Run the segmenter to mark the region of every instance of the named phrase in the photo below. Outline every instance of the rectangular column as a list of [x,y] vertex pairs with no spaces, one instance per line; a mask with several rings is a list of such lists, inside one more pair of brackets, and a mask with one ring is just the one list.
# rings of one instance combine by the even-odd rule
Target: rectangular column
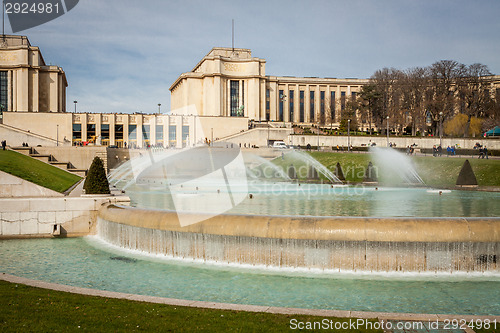
[[182,134],[183,120],[183,116],[177,116],[176,119],[176,147],[178,148],[182,148]]
[[116,145],[115,129],[116,119],[116,114],[110,114],[108,115],[109,125],[110,144],[111,145]]
[[102,143],[102,135],[101,130],[102,118],[102,114],[99,113],[94,115],[95,117],[96,135],[96,139],[94,144],[99,145],[103,144]]
[[82,115],[81,113],[81,122],[82,138],[82,142],[88,141],[87,138],[87,129],[88,119],[88,115],[87,113],[83,113]]

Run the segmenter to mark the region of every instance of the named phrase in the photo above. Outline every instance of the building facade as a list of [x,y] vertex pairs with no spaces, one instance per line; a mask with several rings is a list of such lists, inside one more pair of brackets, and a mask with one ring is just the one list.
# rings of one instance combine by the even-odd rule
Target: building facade
[[26,36],[20,36],[2,35],[0,38],[0,107],[1,111],[19,112],[66,112],[66,87],[68,86],[65,74],[61,67],[46,64],[38,47],[32,46]]
[[193,146],[214,141],[232,134],[235,129],[248,127],[246,118],[236,119],[228,119],[222,120],[217,117],[186,115],[145,114],[87,113],[66,113],[71,117],[72,127],[71,141],[73,145],[92,144],[107,146],[126,147],[133,148],[156,147],[179,148]]
[[[264,59],[252,57],[250,49],[234,48],[213,48],[191,71],[181,74],[170,87],[171,97],[171,109],[170,114],[66,113],[66,77],[62,67],[46,65],[39,48],[31,45],[26,36],[0,36],[0,123],[1,135],[22,138],[23,142],[33,140],[42,144],[84,145],[89,144],[124,147],[136,147],[157,146],[178,148],[215,140],[232,138],[247,130],[250,122],[270,122],[275,127],[287,127],[287,130],[275,128],[276,132],[289,130],[292,124],[314,125],[319,124],[337,128],[342,116],[349,108],[349,101],[355,99],[363,86],[369,83],[369,79],[349,79],[306,77],[272,76],[266,75]],[[500,76],[490,76],[491,91],[498,101],[500,94]],[[263,134],[268,140],[239,138],[243,146],[258,142],[269,142],[271,130]],[[358,115],[358,127],[365,131],[369,125]]]
[[363,85],[369,82],[365,79],[345,79],[308,77],[266,76],[264,59],[252,57],[250,50],[238,48],[213,48],[190,72],[184,73],[170,86],[171,96],[171,110],[180,109],[194,104],[200,115],[231,117],[244,117],[254,121],[263,121],[312,124],[329,122],[337,124],[349,98],[355,97]]

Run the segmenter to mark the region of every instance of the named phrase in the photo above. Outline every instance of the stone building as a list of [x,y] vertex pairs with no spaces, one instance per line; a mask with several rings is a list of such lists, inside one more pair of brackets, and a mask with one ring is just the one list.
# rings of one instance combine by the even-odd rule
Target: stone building
[[194,104],[200,115],[227,117],[245,117],[249,120],[294,123],[315,124],[319,122],[327,122],[338,123],[349,98],[355,98],[361,87],[369,81],[365,79],[344,79],[330,78],[274,76],[266,76],[264,59],[252,57],[250,49],[214,48],[189,72],[184,73],[170,86],[171,96],[171,109],[174,110]]
[[58,66],[47,65],[38,47],[32,46],[26,36],[1,35],[0,40],[0,107],[1,111],[19,112],[66,112],[66,88],[68,85],[65,74],[62,68]]
[[[213,48],[191,71],[181,74],[170,87],[171,97],[171,109],[168,114],[74,113],[66,112],[66,75],[61,67],[46,64],[38,47],[32,46],[26,36],[0,36],[0,136],[15,144],[26,142],[32,145],[81,145],[90,144],[107,146],[130,147],[158,146],[179,148],[219,139],[229,139],[247,146],[254,144],[264,145],[273,139],[283,140],[291,131],[291,124],[307,125],[322,124],[337,128],[349,101],[356,98],[362,86],[368,83],[369,79],[352,79],[276,76],[266,75],[264,59],[253,57],[249,49],[235,48]],[[264,132],[241,137],[240,133],[247,131],[251,123],[268,122],[272,125]],[[491,92],[500,97],[500,76],[490,76]],[[364,131],[368,125],[358,114],[358,126]]]

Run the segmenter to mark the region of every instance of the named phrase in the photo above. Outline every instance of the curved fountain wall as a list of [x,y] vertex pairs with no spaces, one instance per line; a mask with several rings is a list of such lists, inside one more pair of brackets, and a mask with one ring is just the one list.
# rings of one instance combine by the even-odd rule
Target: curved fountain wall
[[500,218],[382,218],[360,217],[318,217],[239,215],[218,215],[196,224],[180,228],[176,212],[149,210],[111,205],[106,205],[99,210],[97,230],[100,237],[109,243],[129,249],[182,258],[190,258],[208,261],[293,268],[313,268],[338,271],[407,272],[483,272],[500,273]]

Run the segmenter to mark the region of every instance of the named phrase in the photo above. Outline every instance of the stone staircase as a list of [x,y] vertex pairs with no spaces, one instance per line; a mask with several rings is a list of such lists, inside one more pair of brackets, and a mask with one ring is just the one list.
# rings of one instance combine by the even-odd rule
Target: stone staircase
[[104,168],[107,172],[108,168],[107,153],[108,152],[97,152],[96,155],[96,157],[98,157],[102,160],[104,165]]
[[83,169],[78,169],[73,166],[69,161],[67,162],[57,161],[55,157],[51,155],[40,154],[37,152],[35,147],[9,147],[13,150],[48,164],[52,165],[61,169],[77,175],[81,177],[85,177],[87,170]]

